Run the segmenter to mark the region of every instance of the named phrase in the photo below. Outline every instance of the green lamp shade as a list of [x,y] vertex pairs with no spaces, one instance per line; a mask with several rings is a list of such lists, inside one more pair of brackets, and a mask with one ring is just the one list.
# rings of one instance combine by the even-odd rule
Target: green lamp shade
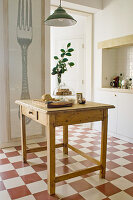
[[49,26],[62,27],[75,25],[77,22],[71,15],[67,14],[67,13],[60,5],[54,12],[53,14],[48,17],[45,21],[45,24]]

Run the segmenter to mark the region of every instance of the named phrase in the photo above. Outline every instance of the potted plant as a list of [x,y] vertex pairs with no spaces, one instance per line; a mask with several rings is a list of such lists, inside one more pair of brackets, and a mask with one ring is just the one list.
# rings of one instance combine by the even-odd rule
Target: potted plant
[[56,56],[54,56],[54,58],[57,62],[56,67],[55,66],[52,70],[52,75],[56,75],[57,74],[58,85],[62,84],[61,83],[61,78],[62,74],[66,72],[68,70],[68,66],[71,67],[73,67],[75,65],[74,62],[69,62],[68,57],[71,57],[72,56],[72,52],[75,50],[72,48],[71,47],[71,43],[69,43],[68,42],[67,47],[66,51],[65,49],[60,49],[61,52],[60,57]]

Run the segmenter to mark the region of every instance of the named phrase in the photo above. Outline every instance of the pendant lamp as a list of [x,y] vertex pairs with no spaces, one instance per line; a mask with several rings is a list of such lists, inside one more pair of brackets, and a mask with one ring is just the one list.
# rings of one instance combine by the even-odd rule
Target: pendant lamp
[[77,22],[76,20],[63,9],[61,5],[61,0],[60,0],[60,4],[58,8],[55,10],[53,14],[48,17],[45,21],[45,24],[49,26],[62,27],[71,26],[76,24]]

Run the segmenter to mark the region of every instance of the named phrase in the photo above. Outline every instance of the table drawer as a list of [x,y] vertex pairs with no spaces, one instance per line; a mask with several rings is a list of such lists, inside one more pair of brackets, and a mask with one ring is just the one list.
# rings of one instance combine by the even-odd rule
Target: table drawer
[[34,120],[38,120],[38,111],[33,110],[35,109],[30,108],[22,107],[22,113],[26,116]]

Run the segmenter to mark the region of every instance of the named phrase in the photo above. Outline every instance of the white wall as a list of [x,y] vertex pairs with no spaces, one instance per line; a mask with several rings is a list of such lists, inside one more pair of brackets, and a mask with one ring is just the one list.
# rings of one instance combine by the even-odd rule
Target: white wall
[[101,50],[98,50],[97,46],[98,42],[109,39],[114,38],[115,38],[131,34],[133,34],[133,20],[132,22],[133,16],[133,11],[132,13],[133,5],[133,0],[103,0],[103,10],[94,15],[94,67],[93,76],[94,100],[97,101],[99,97],[98,94],[98,88],[100,87],[101,81],[101,58],[102,58],[101,54]]
[[123,74],[124,78],[132,78],[133,80],[133,46],[127,46],[129,47],[118,48],[117,53],[117,74],[118,76],[121,72]]
[[[102,9],[102,0],[62,0],[62,7],[66,8],[70,8],[75,10],[82,11],[90,13],[96,13],[100,10]],[[59,0],[51,0],[51,5],[54,5],[59,6]]]
[[73,3],[85,6],[99,9],[102,9],[102,0],[63,0],[71,3]]
[[[93,100],[96,102],[101,101],[99,100],[103,97],[100,96],[103,95],[99,89],[101,86],[102,60],[102,50],[97,48],[97,46],[98,42],[106,40],[123,36],[133,34],[133,21],[132,23],[133,15],[132,9],[133,7],[133,0],[103,0],[103,10],[100,11],[94,15],[94,54],[93,81]],[[100,126],[98,126],[102,124],[100,122],[96,122],[93,127],[100,130]],[[107,94],[108,93],[104,94],[107,95]]]

